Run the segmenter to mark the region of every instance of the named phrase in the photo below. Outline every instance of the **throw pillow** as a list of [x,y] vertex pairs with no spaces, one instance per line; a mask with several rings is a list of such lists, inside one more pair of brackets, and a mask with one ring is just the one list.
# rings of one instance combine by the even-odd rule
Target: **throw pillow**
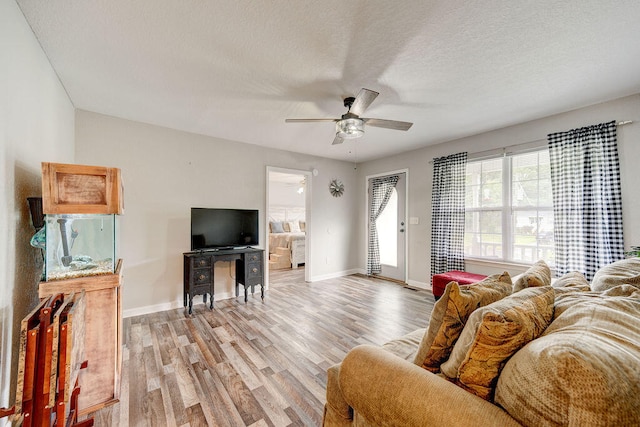
[[441,369],[446,376],[457,380],[456,383],[471,392],[486,400],[492,401],[495,387],[503,367],[508,359],[522,347],[542,334],[552,320],[554,307],[554,289],[548,286],[527,289],[511,295],[503,299],[474,311],[469,318],[456,344],[448,361],[442,364]]
[[272,222],[271,225],[271,229],[272,233],[284,233],[283,223],[278,221],[279,222]]
[[300,221],[299,223],[301,231],[304,232],[306,231],[306,222],[304,221]]
[[582,291],[590,291],[591,289],[589,283],[583,274],[577,271],[573,271],[575,272],[570,272],[557,279],[552,285],[555,288],[564,288],[568,287],[575,288]]
[[506,364],[498,381],[495,394],[495,402],[501,406],[522,425],[550,425],[607,426],[640,425],[640,343],[637,338],[640,334],[640,290],[628,285],[623,285],[604,293],[592,292],[582,292],[565,295],[559,298],[566,309],[551,323],[542,336],[530,343],[514,355]]
[[534,287],[549,286],[551,283],[551,273],[547,264],[542,259],[531,266],[523,275],[519,277],[513,285],[513,293],[529,287]]
[[503,298],[511,293],[512,284],[508,272],[498,275],[492,275],[475,284],[461,286],[456,282],[450,282],[446,287],[443,295],[436,303],[432,312],[428,328],[424,335],[415,358],[414,363],[432,372],[438,372],[442,363],[447,360],[468,318],[474,310]]
[[292,222],[288,222],[290,232],[301,232],[301,230],[298,222],[296,221]]
[[640,288],[640,258],[634,257],[615,262],[603,267],[596,272],[592,280],[591,289],[595,291],[603,291],[618,285],[627,284]]
[[[579,292],[587,292],[591,291],[589,283],[582,273],[575,271],[574,272],[570,272],[555,280],[552,284],[557,298],[562,295]],[[556,306],[554,318],[559,314]]]

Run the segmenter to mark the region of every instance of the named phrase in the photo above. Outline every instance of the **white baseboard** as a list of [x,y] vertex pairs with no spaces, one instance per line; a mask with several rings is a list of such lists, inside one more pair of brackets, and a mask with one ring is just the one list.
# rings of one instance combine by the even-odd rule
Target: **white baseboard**
[[414,280],[407,280],[406,284],[412,287],[417,288],[419,289],[432,291],[432,287],[430,283],[416,281]]
[[[181,299],[172,302],[154,305],[140,307],[132,309],[123,310],[122,317],[125,318],[148,314],[164,311],[171,310],[178,308],[183,308],[183,300]],[[225,292],[223,293],[216,293],[214,297],[214,306],[216,301],[236,298],[234,292]],[[196,296],[193,305],[195,306],[202,303],[202,296]],[[239,294],[238,298],[244,297],[244,290],[242,286],[239,289]],[[256,286],[255,294],[259,297],[260,295],[260,287]],[[268,286],[266,286],[264,291],[268,290]]]
[[364,274],[364,270],[360,269],[349,269],[351,270],[346,270],[329,274],[310,277],[310,281],[312,282],[342,277],[354,274]]
[[[131,309],[123,310],[122,316],[125,318],[148,314],[163,311],[170,310],[183,307],[183,301],[180,299],[172,302],[135,308]],[[365,274],[365,269],[357,268],[328,274],[310,277],[310,281],[312,282],[342,277],[354,274]],[[225,293],[216,293],[214,301],[236,298],[233,292],[227,292]],[[427,285],[425,284],[420,285],[420,282],[414,282],[410,285],[425,289],[430,289],[430,287],[426,288],[422,287]],[[201,304],[202,298],[201,296],[197,296],[194,302],[194,305]],[[243,297],[244,293],[243,287],[240,287],[239,291],[240,295],[237,297]],[[259,286],[255,293],[259,295]],[[268,286],[266,286],[264,290],[268,290]]]
[[157,312],[170,310],[182,307],[184,302],[178,300],[172,302],[154,305],[139,307],[131,309],[123,310],[122,313],[123,318],[125,318],[148,314]]

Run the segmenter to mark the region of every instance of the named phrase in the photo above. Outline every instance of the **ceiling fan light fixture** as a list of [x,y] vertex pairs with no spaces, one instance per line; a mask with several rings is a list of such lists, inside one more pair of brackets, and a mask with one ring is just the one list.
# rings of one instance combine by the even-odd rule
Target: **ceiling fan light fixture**
[[357,118],[346,118],[336,122],[336,135],[343,139],[353,139],[362,137],[364,133],[364,120]]

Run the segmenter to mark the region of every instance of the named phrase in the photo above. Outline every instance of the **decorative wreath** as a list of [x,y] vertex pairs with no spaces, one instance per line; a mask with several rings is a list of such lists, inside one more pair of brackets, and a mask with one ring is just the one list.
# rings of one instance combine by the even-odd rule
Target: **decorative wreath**
[[344,191],[344,185],[341,181],[337,179],[334,179],[330,181],[329,186],[329,191],[332,196],[336,197],[340,197],[343,195]]

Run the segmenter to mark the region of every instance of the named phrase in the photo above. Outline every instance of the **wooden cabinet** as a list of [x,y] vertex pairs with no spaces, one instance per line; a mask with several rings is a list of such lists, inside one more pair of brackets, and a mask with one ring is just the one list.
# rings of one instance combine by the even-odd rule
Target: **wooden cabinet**
[[250,287],[253,294],[256,285],[261,285],[261,297],[264,298],[264,268],[263,264],[264,250],[255,248],[244,248],[224,250],[187,252],[183,254],[183,263],[184,267],[183,278],[183,290],[184,306],[188,308],[191,315],[193,296],[202,295],[206,304],[206,294],[210,294],[210,308],[213,308],[214,294],[214,266],[216,261],[235,261],[236,278],[235,283],[235,295],[239,296],[239,286],[243,285],[245,289],[245,303],[248,295],[247,288]]
[[111,167],[42,162],[42,185],[43,213],[48,214],[122,214],[124,209],[123,188],[120,169]]
[[235,287],[236,297],[238,293],[240,283],[244,286],[245,303],[247,301],[248,293],[248,287],[250,287],[252,294],[256,285],[261,285],[261,296],[263,300],[264,298],[263,251],[257,251],[246,254],[242,259],[236,261],[236,280]]
[[210,298],[210,308],[213,308],[214,294],[214,261],[211,255],[184,253],[184,277],[183,290],[184,306],[189,308],[189,314],[192,314],[193,296],[202,295],[206,304],[206,295],[209,294]]
[[119,398],[122,355],[121,287],[122,279],[122,260],[119,260],[114,274],[44,282],[39,284],[39,297],[43,298],[61,293],[66,294],[85,292],[85,318],[84,345],[85,357],[89,365],[79,374],[79,384],[81,388],[78,405],[81,415],[97,410],[107,405],[117,402]]

